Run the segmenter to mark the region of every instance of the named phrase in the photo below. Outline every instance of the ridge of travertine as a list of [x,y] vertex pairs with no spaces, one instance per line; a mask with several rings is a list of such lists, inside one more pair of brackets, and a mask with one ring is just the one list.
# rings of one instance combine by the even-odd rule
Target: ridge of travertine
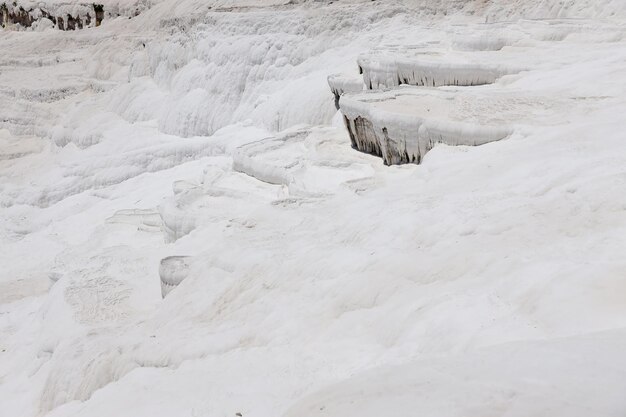
[[[550,45],[552,38],[562,39],[561,33],[570,33],[576,30],[568,20],[554,20],[549,23],[551,32],[536,31],[538,25],[546,23],[528,22],[517,23],[517,29],[503,36],[493,36],[499,32],[490,25],[471,37],[454,38],[448,43],[427,42],[410,45],[391,45],[374,48],[358,57],[357,66],[360,76],[343,74],[329,76],[328,82],[337,107],[341,112],[353,148],[381,157],[386,165],[421,163],[425,155],[438,143],[454,146],[477,146],[507,138],[515,131],[515,125],[545,124],[534,113],[533,107],[555,106],[554,100],[506,87],[509,80],[524,72],[559,68],[562,64],[552,61],[542,44],[546,36]],[[528,53],[529,45],[536,53]]]

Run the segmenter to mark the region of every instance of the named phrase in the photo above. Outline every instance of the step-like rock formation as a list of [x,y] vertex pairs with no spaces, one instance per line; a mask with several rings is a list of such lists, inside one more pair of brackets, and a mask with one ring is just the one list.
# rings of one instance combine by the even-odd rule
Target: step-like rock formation
[[364,83],[362,77],[343,74],[335,74],[328,76],[327,81],[335,98],[335,105],[338,111],[340,107],[339,104],[340,96],[346,93],[357,93],[364,90]]
[[351,150],[345,146],[340,135],[336,142],[324,128],[313,128],[294,131],[250,143],[237,148],[233,155],[233,171],[243,174],[267,184],[281,187],[275,190],[283,195],[277,195],[272,204],[282,204],[277,202],[286,198],[297,199],[316,198],[322,195],[331,195],[341,189],[350,188],[352,183],[371,178],[373,172],[367,157]]
[[360,56],[358,60],[359,69],[363,76],[364,83],[368,89],[391,88],[404,84],[408,85],[433,87],[444,86],[473,86],[493,83],[504,75],[520,72],[521,68],[515,68],[497,63],[492,52],[484,52],[467,54],[461,52],[453,53],[416,49],[408,52],[402,51],[395,53],[369,53]]
[[306,130],[305,131],[268,139],[244,145],[235,150],[233,157],[233,170],[245,174],[258,180],[269,184],[289,186],[294,182],[293,171],[299,169],[299,163],[289,158],[292,152],[292,148],[302,147],[302,143],[307,134]]
[[382,157],[385,164],[420,163],[425,154],[437,143],[443,143],[449,145],[480,145],[505,138],[513,132],[511,127],[490,119],[490,113],[484,111],[490,107],[497,108],[498,100],[492,99],[489,95],[408,87],[390,91],[365,93],[354,95],[344,95],[341,99],[341,108],[353,147],[361,151]]
[[[501,51],[504,47],[515,43],[516,39],[491,39],[486,33],[465,42],[455,41],[451,47],[438,43],[425,43],[405,46],[389,45],[361,55],[357,61],[362,78],[357,80],[343,75],[329,77],[328,82],[338,107],[342,113],[353,147],[361,151],[382,157],[385,164],[420,163],[425,154],[437,143],[452,145],[478,145],[502,139],[511,134],[512,128],[504,122],[507,118],[490,119],[491,115],[500,111],[504,103],[508,109],[516,100],[511,96],[503,100],[492,88],[481,94],[473,87],[493,84],[505,75],[518,73],[525,69],[515,63],[520,62],[518,52],[513,50]],[[526,64],[532,67],[539,65],[538,59]],[[363,86],[368,90],[379,90],[362,93]]]

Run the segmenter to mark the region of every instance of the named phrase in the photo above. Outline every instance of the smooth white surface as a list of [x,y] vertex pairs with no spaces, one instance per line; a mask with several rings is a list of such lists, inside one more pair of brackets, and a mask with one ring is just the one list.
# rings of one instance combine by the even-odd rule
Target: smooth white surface
[[[11,416],[202,416],[427,415],[623,416],[626,411],[626,367],[624,360],[626,244],[626,148],[624,121],[626,110],[626,29],[622,1],[525,2],[499,1],[484,9],[481,2],[432,1],[427,8],[406,9],[400,2],[321,2],[216,11],[207,9],[213,2],[171,1],[156,4],[135,18],[108,19],[101,27],[74,32],[0,32],[0,93],[0,414]],[[465,50],[484,47],[484,32],[515,42],[520,58],[540,54],[546,64],[482,88],[507,89],[522,101],[485,108],[491,119],[522,123],[510,139],[474,148],[436,146],[419,166],[384,167],[378,158],[354,151],[336,113],[326,77],[334,73],[355,73],[357,56],[368,51],[424,43]],[[189,275],[163,300],[159,275],[160,260],[169,256],[189,256]],[[558,21],[518,21],[521,17],[585,17]],[[547,97],[550,103],[526,98]]]

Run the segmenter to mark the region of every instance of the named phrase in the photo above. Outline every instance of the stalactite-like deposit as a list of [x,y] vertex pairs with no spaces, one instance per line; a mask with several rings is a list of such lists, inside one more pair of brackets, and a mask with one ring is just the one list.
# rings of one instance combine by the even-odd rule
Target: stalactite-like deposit
[[[3,28],[14,28],[21,29],[33,27],[36,22],[46,19],[50,21],[54,27],[60,30],[78,30],[90,27],[96,27],[100,26],[105,16],[104,6],[101,4],[85,4],[81,5],[81,12],[66,13],[59,10],[56,11],[46,10],[39,7],[26,9],[14,2],[9,4],[5,3],[0,4],[0,26]],[[140,13],[136,10],[135,15]]]
[[[439,143],[455,146],[459,145],[476,146],[502,139],[510,135],[512,131],[510,127],[481,121],[470,123],[463,121],[463,112],[457,112],[458,103],[454,101],[454,93],[446,92],[426,91],[415,88],[407,87],[396,92],[367,93],[354,95],[344,95],[341,100],[341,108],[352,145],[357,150],[382,157],[385,164],[390,165],[409,163],[420,163],[426,153]],[[477,103],[489,102],[488,98],[476,97]]]

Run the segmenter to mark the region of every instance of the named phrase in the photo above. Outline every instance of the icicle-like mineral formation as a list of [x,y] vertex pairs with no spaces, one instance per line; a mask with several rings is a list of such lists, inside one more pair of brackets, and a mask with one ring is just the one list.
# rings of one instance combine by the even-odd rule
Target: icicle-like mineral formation
[[[14,1],[0,4],[0,26],[3,28],[15,27],[23,29],[33,27],[37,24],[41,25],[45,23],[51,27],[55,27],[60,30],[78,30],[89,27],[96,26],[100,26],[105,16],[104,6],[101,4],[91,3],[63,4],[65,3],[53,4],[38,3],[35,8],[28,2],[22,4]],[[138,9],[135,14],[139,13]]]
[[451,57],[443,56],[435,52],[423,53],[412,56],[400,56],[393,54],[367,54],[359,56],[358,63],[365,85],[369,89],[392,88],[402,84],[417,86],[435,87],[442,86],[473,86],[493,83],[504,75],[520,72],[520,69],[512,68],[500,64],[470,60],[463,54]]

